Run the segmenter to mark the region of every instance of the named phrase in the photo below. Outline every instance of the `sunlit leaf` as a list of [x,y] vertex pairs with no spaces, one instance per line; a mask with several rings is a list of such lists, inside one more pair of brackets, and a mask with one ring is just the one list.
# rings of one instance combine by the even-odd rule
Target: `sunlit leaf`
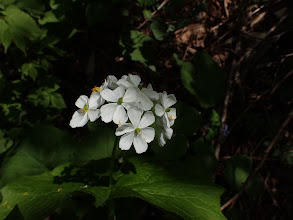
[[22,177],[1,189],[2,198],[2,202],[0,205],[0,218],[3,219],[9,214],[16,205],[18,206],[21,213],[24,217],[26,219],[34,220],[43,219],[51,214],[60,204],[66,197],[71,195],[74,191],[80,191],[92,195],[95,199],[96,206],[102,205],[108,198],[109,194],[109,190],[107,187],[95,186],[90,186],[85,188],[83,183],[67,182],[60,184],[54,183],[54,176],[60,175],[60,171],[63,171],[64,166],[57,168],[51,172],[46,172],[40,175]]
[[154,205],[176,214],[187,220],[211,220],[224,220],[225,218],[220,209],[220,196],[223,191],[221,188],[213,184],[205,174],[204,170],[197,172],[199,169],[192,168],[190,163],[185,165],[180,163],[165,165],[161,163],[159,164],[155,164],[146,160],[135,158],[130,160],[134,165],[136,169],[135,173],[131,172],[121,176],[117,179],[117,183],[110,197],[138,197]]

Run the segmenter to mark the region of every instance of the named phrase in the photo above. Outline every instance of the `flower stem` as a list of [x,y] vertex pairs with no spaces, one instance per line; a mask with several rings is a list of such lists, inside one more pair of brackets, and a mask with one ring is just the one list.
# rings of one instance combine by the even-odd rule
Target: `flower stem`
[[[109,178],[109,186],[110,190],[111,190],[113,183],[113,176],[115,164],[115,156],[118,143],[118,137],[116,137],[115,140],[112,151],[111,159],[110,163]],[[115,204],[113,199],[110,199],[109,202],[109,210],[108,215],[109,213],[108,219],[111,220],[116,220],[115,213]]]

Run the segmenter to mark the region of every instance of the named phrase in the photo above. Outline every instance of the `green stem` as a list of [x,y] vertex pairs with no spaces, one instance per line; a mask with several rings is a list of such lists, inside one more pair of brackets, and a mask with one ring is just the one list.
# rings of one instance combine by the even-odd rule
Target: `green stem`
[[[111,159],[110,163],[109,178],[109,186],[110,190],[111,190],[113,183],[113,176],[115,164],[115,156],[118,143],[118,137],[116,137],[115,140],[112,151]],[[109,201],[109,214],[108,219],[111,220],[116,220],[115,213],[115,206],[114,201],[115,200],[111,199]]]

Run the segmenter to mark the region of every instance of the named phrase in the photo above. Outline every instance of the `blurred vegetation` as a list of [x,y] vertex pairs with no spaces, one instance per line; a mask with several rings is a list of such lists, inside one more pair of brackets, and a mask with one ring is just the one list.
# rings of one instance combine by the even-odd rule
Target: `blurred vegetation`
[[[0,5],[0,138],[1,175],[0,181],[1,193],[0,219],[88,219],[107,219],[109,201],[115,201],[117,219],[225,219],[220,210],[220,204],[227,219],[288,219],[292,218],[293,190],[292,185],[293,143],[292,107],[293,95],[293,17],[291,1],[263,0],[256,1],[180,0],[114,0],[110,1],[78,0],[1,0]],[[145,155],[138,156],[132,151],[126,152],[118,151],[116,157],[126,160],[115,165],[115,189],[109,189],[108,182],[110,159],[114,142],[114,126],[100,122],[90,123],[86,127],[75,129],[69,128],[69,122],[75,109],[74,103],[81,94],[89,95],[92,88],[101,84],[108,74],[120,77],[127,73],[138,74],[145,84],[151,83],[156,90],[175,94],[177,98],[177,119],[174,125],[174,137],[163,149],[153,142]],[[142,181],[147,174],[153,176],[148,182]],[[202,184],[206,187],[205,191],[199,189]],[[237,199],[229,200],[239,193]]]

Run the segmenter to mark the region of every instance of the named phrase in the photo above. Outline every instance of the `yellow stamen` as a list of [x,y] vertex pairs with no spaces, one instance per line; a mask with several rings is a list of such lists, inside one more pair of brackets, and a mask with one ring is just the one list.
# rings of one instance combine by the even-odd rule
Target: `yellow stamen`
[[81,109],[81,112],[85,114],[86,112],[86,110],[85,109]]
[[92,92],[100,92],[101,91],[101,87],[98,87],[96,86],[90,90],[94,91]]
[[3,203],[3,205],[4,207],[7,203],[7,201]]
[[173,120],[174,120],[173,116],[171,115],[170,114],[170,119]]
[[121,125],[121,120],[119,120],[119,125]]
[[23,194],[26,196],[28,196],[28,193],[26,192]]
[[59,192],[63,189],[61,188],[60,188],[56,191]]
[[7,208],[11,208],[8,204],[7,207]]

